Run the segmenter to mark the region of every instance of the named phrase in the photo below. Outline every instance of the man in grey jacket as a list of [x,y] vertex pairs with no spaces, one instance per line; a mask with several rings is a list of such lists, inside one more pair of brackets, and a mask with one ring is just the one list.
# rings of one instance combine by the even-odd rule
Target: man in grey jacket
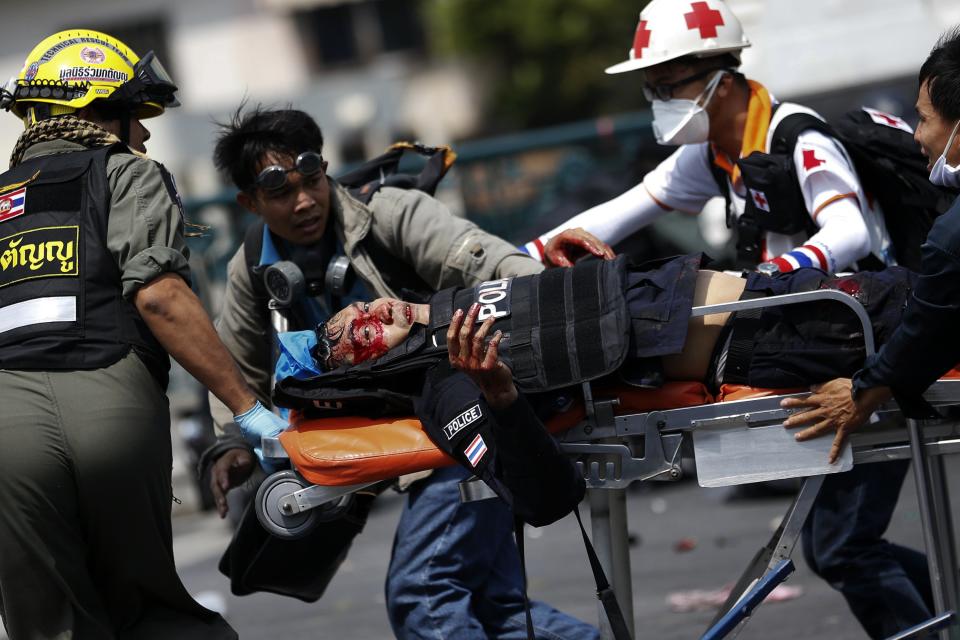
[[[540,272],[542,265],[506,242],[449,213],[444,205],[421,191],[382,187],[364,204],[326,174],[321,130],[307,114],[294,110],[263,110],[256,107],[224,126],[216,146],[215,162],[239,187],[238,202],[262,220],[246,240],[260,245],[259,259],[250,261],[242,246],[229,263],[226,297],[217,324],[218,332],[263,403],[269,400],[272,367],[270,321],[264,293],[252,271],[283,258],[293,261],[308,273],[342,255],[348,260],[357,279],[350,291],[325,291],[295,309],[296,328],[311,328],[348,302],[411,292],[426,294],[451,286],[471,287],[488,280]],[[448,468],[412,483],[398,528],[386,584],[388,615],[396,637],[525,638],[522,580],[516,547],[512,539],[513,518],[506,505],[496,500],[460,505],[457,483],[469,475],[461,468]],[[212,471],[211,484],[221,516],[226,513],[225,491],[245,480],[255,467],[249,449],[237,440],[234,449],[224,445]],[[597,630],[537,601],[531,605],[535,628],[554,638],[596,638]],[[232,416],[212,397],[213,418],[220,432],[230,433]]]

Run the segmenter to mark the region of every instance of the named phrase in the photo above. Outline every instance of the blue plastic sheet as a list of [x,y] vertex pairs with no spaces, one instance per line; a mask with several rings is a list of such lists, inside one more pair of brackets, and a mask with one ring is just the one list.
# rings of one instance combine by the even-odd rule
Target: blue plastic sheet
[[285,332],[278,334],[279,354],[275,370],[276,377],[278,381],[291,377],[303,380],[322,374],[322,372],[311,354],[311,349],[317,345],[316,333],[310,329],[305,331]]

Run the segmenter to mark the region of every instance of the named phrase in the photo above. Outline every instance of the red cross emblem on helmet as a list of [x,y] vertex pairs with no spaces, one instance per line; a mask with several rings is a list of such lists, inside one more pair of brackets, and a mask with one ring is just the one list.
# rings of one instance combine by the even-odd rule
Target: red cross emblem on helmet
[[698,29],[701,38],[717,38],[717,27],[724,24],[723,17],[720,11],[710,8],[707,2],[703,1],[700,1],[691,3],[691,12],[684,14],[684,16],[688,29]]
[[739,58],[739,51],[751,45],[743,32],[740,22],[723,0],[652,0],[642,11],[634,32],[628,59],[607,69],[607,73],[617,73],[646,68],[688,55],[703,57],[730,53]]
[[646,20],[640,20],[635,34],[633,46],[633,53],[635,58],[641,58],[642,56],[643,49],[649,46],[651,31],[646,26]]

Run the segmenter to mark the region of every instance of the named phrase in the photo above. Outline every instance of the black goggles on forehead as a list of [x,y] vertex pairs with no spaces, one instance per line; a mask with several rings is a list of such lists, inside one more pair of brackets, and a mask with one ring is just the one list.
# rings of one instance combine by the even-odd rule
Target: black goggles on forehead
[[153,51],[148,51],[135,65],[133,71],[133,77],[118,88],[107,100],[133,104],[145,102],[156,102],[167,108],[181,106],[176,96],[177,87]]
[[681,80],[671,83],[663,83],[655,85],[645,82],[643,86],[643,93],[645,98],[649,101],[657,100],[666,101],[673,99],[675,91],[687,85],[710,75],[718,71],[731,71],[723,67],[716,67],[701,71]]
[[279,165],[270,165],[263,169],[255,179],[254,185],[268,191],[273,191],[281,189],[287,184],[287,174],[291,172],[296,171],[305,177],[313,176],[323,172],[323,160],[321,154],[311,151],[306,151],[297,156],[293,167],[286,169]]

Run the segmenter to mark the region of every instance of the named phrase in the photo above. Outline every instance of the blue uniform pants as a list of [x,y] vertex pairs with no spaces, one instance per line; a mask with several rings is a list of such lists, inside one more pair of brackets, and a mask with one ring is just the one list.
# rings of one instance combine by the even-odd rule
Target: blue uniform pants
[[812,570],[843,594],[850,608],[871,638],[881,639],[932,617],[933,601],[926,559],[923,553],[887,541],[883,537],[890,522],[909,464],[908,460],[860,465],[845,473],[828,475],[804,528],[803,550],[806,561]]
[[[437,470],[428,478],[412,486],[397,529],[386,585],[387,609],[393,631],[398,639],[466,640],[494,638],[501,640],[525,640],[526,634],[519,555],[513,536],[513,515],[502,500],[487,500],[463,504],[459,500],[458,482],[469,477],[469,472],[458,466]],[[597,629],[540,602],[531,601],[530,606],[536,637],[545,640],[588,640],[599,637]]]

